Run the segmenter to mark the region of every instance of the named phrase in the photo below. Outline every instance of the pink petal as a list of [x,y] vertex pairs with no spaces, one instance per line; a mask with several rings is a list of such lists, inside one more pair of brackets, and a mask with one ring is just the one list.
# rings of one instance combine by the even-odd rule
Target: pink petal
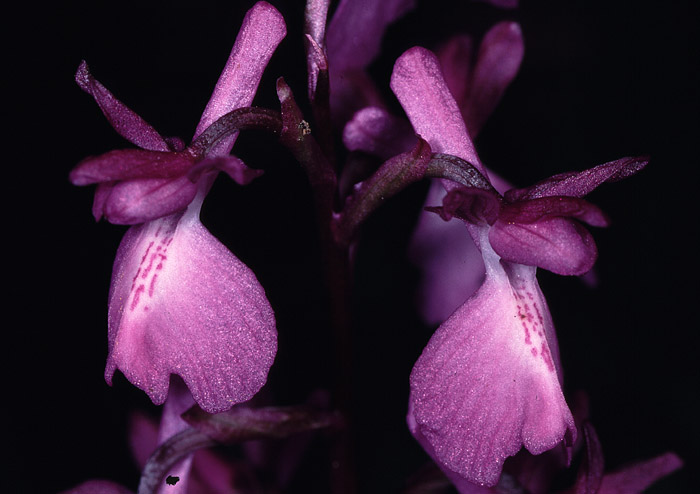
[[129,149],[127,150],[114,150],[98,156],[84,159],[71,172],[69,178],[74,185],[87,185],[102,182],[121,180],[145,178],[174,178],[182,175],[195,163],[195,158],[188,153],[183,152],[179,153],[174,152],[152,151],[140,149]]
[[505,494],[493,487],[489,487],[478,485],[468,481],[460,475],[441,464],[436,455],[433,447],[421,432],[415,419],[413,409],[413,403],[409,400],[409,409],[407,415],[407,424],[411,433],[418,442],[433,460],[441,469],[460,494]]
[[195,214],[171,215],[130,229],[122,241],[115,260],[109,309],[109,353],[105,376],[110,383],[115,370],[119,368],[132,383],[146,392],[157,405],[163,403],[168,393],[170,374],[176,374],[182,377],[200,407],[211,413],[223,411],[235,404],[250,399],[264,384],[276,351],[276,336],[274,316],[262,288],[251,271],[237,259],[202,226]]
[[330,22],[327,34],[327,49],[331,73],[331,77],[336,77],[348,69],[364,69],[379,53],[383,35],[388,25],[415,7],[415,0],[386,0],[379,2],[375,0],[341,0],[336,9]]
[[606,214],[596,206],[583,199],[575,197],[559,196],[551,196],[517,202],[512,204],[507,204],[502,207],[500,217],[501,221],[508,223],[516,223],[531,224],[547,218],[559,217],[574,218],[592,226],[603,227],[610,225]]
[[550,315],[535,278],[535,269],[525,266],[502,264],[484,238],[481,243],[488,277],[478,292],[449,318],[434,334],[411,373],[411,395],[417,427],[432,447],[439,464],[471,482],[493,486],[498,482],[504,460],[524,446],[535,455],[555,447],[565,436],[570,443],[576,435],[574,421],[563,396],[558,375],[558,354]]
[[107,480],[89,480],[77,486],[61,492],[60,494],[132,494],[132,491],[115,482]]
[[379,52],[383,35],[388,25],[415,7],[416,0],[341,0],[336,9],[327,30],[327,51],[331,92],[330,96],[332,113],[334,121],[342,125],[359,109],[366,106],[383,106],[383,100],[372,80],[367,76],[365,69]]
[[433,152],[451,154],[459,157],[471,163],[485,176],[488,176],[477,155],[464,123],[459,109],[444,80],[438,60],[432,52],[420,47],[413,47],[400,56],[395,65],[391,80],[391,87],[399,100],[417,133],[429,143]]
[[[223,115],[235,109],[251,105],[264,70],[276,48],[286,35],[286,27],[283,17],[274,7],[266,2],[262,1],[257,3],[247,12],[229,57],[195,132],[194,138],[200,135],[206,128]],[[219,143],[212,155],[225,155],[229,153],[237,137],[236,133]]]
[[343,142],[350,151],[363,151],[377,156],[385,160],[402,153],[406,152],[415,147],[416,139],[411,126],[404,120],[394,116],[382,108],[376,107],[366,107],[356,113],[346,125],[343,134]]
[[569,172],[556,175],[527,188],[510,190],[505,193],[505,198],[510,202],[552,196],[559,196],[584,197],[603,183],[619,181],[635,174],[645,167],[648,163],[648,157],[627,157],[600,165],[581,172]]
[[[471,36],[461,34],[452,37],[443,45],[438,49],[437,53],[443,73],[445,81],[458,106],[463,109],[467,103],[472,73],[472,66],[474,51],[474,44]],[[471,129],[472,135],[476,135]],[[469,120],[465,118],[466,123]]]
[[78,69],[75,78],[79,86],[86,92],[91,94],[110,123],[117,132],[135,145],[144,149],[155,151],[169,151],[170,147],[159,133],[150,125],[138,115],[127,107],[108,90],[92,76],[85,61],[82,61]]
[[[409,246],[409,259],[419,268],[421,275],[417,297],[417,303],[422,317],[427,324],[434,325],[441,323],[466,301],[482,284],[484,277],[484,263],[480,253],[462,221],[457,220],[445,221],[436,214],[425,212],[419,216],[418,223]],[[446,192],[438,180],[432,180],[425,204],[432,206],[441,204]]]
[[490,230],[489,239],[493,248],[504,260],[515,263],[540,267],[561,275],[582,275],[591,269],[597,258],[597,249],[592,236],[585,227],[575,221],[563,218],[553,217],[529,224],[519,223],[509,223],[499,218]]
[[598,494],[640,494],[653,483],[679,469],[683,466],[683,462],[676,454],[669,452],[652,459],[635,463],[614,473],[608,474],[604,476]]
[[524,52],[522,33],[518,24],[514,22],[500,22],[488,31],[482,40],[471,80],[469,83],[468,100],[460,107],[471,136],[476,136],[501,99],[506,89],[515,77],[522,61]]
[[108,197],[104,198],[102,213],[107,220],[114,224],[137,224],[156,219],[185,209],[193,200],[197,191],[197,185],[193,183],[186,177],[180,177],[176,179],[139,179],[116,183],[111,188]]

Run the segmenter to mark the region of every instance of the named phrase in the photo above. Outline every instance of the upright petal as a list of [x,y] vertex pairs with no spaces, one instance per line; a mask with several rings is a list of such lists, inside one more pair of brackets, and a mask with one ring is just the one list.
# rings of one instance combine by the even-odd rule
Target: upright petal
[[170,148],[164,138],[149,124],[119,100],[97,80],[91,74],[85,61],[80,64],[75,77],[77,84],[86,92],[91,94],[110,123],[117,132],[135,145],[144,149],[155,151],[169,151]]
[[229,409],[233,404],[250,399],[264,383],[276,351],[276,333],[274,316],[262,288],[252,272],[211,235],[199,222],[196,209],[185,214],[174,214],[130,229],[122,240],[115,262],[109,308],[109,354],[105,375],[109,383],[117,368],[135,385],[145,391],[157,405],[163,403],[168,393],[170,374],[176,374],[182,377],[197,402],[204,410],[213,413]]
[[[262,1],[255,4],[246,15],[227,62],[195,132],[195,138],[217,119],[234,109],[251,105],[264,70],[278,45],[286,35],[286,27],[283,17],[274,7],[266,2]],[[236,132],[220,143],[212,154],[217,155],[229,154],[237,136]]]
[[331,107],[334,121],[343,124],[359,109],[366,106],[383,106],[383,101],[371,79],[366,74],[365,69],[379,52],[383,35],[388,25],[416,6],[415,0],[341,0],[329,24],[327,35],[327,51],[331,93]]
[[387,0],[379,2],[375,0],[341,0],[330,22],[327,35],[327,47],[331,73],[338,73],[351,69],[364,69],[379,53],[383,35],[388,25],[415,7],[415,0]]
[[477,155],[457,105],[443,77],[438,59],[432,52],[420,47],[414,47],[405,52],[396,62],[391,80],[391,87],[409,118],[417,134],[427,141],[434,152],[450,154],[457,156],[473,164],[484,176],[488,176]]
[[574,421],[562,395],[558,351],[551,318],[535,278],[535,269],[527,266],[502,264],[487,242],[482,240],[482,249],[486,266],[486,280],[478,292],[457,311],[437,330],[420,357],[411,374],[411,395],[417,427],[432,447],[441,466],[472,482],[494,486],[499,478],[504,460],[524,446],[535,455],[552,448],[566,436],[570,440],[576,436]]
[[515,77],[518,71],[523,58],[524,48],[522,33],[519,25],[514,22],[502,22],[497,24],[487,32],[482,40],[471,80],[469,84],[468,97],[461,109],[467,126],[471,135],[476,136],[502,97],[506,89]]

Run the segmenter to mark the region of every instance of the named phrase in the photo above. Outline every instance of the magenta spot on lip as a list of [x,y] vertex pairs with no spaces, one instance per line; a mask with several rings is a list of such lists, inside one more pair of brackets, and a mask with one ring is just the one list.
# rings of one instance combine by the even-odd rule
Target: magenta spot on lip
[[538,353],[536,348],[532,347],[531,350],[531,354],[532,352],[533,357],[536,357]]
[[133,311],[138,305],[140,298],[141,293],[145,290],[145,286],[142,284],[140,284],[134,293],[134,297],[130,306],[130,310]]
[[156,274],[154,274],[151,280],[149,287],[148,293],[149,297],[152,297],[153,296],[155,283],[158,275]]
[[543,360],[545,363],[548,369],[552,372],[554,371],[554,367],[549,350],[545,343],[543,341],[541,349],[541,353]]

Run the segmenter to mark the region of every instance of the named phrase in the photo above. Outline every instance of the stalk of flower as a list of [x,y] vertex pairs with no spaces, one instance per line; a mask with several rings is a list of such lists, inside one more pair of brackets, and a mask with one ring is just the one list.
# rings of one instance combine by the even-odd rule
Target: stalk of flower
[[475,151],[457,105],[445,82],[436,55],[422,48],[410,49],[396,61],[391,85],[418,134],[436,151],[451,154],[468,162],[469,178],[462,189],[453,182],[443,181],[448,193],[438,211],[445,219],[456,216],[463,220],[482,254],[487,276],[481,288],[436,331],[412,370],[409,425],[415,437],[450,477],[490,487],[498,482],[504,460],[524,447],[534,455],[547,451],[564,439],[571,445],[577,432],[561,389],[562,374],[553,322],[535,277],[537,266],[562,274],[580,274],[589,270],[598,254],[591,236],[578,220],[594,226],[605,226],[608,220],[599,209],[581,198],[602,183],[621,179],[639,171],[647,162],[642,158],[626,158],[579,173],[562,174],[525,189],[510,190],[502,197],[490,184],[487,173]]

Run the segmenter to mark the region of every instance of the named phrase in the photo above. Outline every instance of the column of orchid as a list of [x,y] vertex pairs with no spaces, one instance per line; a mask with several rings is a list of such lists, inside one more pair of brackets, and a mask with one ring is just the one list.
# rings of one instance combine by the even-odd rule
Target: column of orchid
[[[583,198],[601,184],[629,177],[647,165],[646,157],[627,157],[582,171],[563,173],[520,190],[490,172],[478,156],[473,140],[517,73],[524,54],[523,33],[515,22],[501,22],[491,27],[478,44],[465,34],[444,41],[435,53],[423,47],[410,48],[395,63],[390,86],[407,116],[392,115],[366,68],[377,57],[386,26],[415,7],[412,0],[341,0],[328,24],[329,0],[308,0],[305,15],[307,94],[313,114],[304,116],[289,85],[280,77],[277,81],[278,109],[251,107],[265,67],[286,34],[285,20],[272,5],[260,1],[246,15],[231,53],[190,144],[160,134],[96,80],[83,62],[75,77],[81,88],[92,96],[117,132],[138,148],[117,150],[83,160],[69,175],[75,185],[97,184],[92,214],[113,223],[131,225],[117,251],[109,297],[107,383],[117,370],[164,409],[158,433],[145,462],[137,493],[249,492],[236,486],[250,471],[244,465],[227,463],[210,452],[193,461],[193,452],[219,444],[239,444],[254,439],[303,438],[316,429],[330,429],[335,445],[328,450],[331,489],[335,494],[356,492],[351,407],[363,397],[349,395],[353,361],[346,353],[353,332],[349,302],[352,267],[350,252],[362,223],[375,209],[413,183],[427,178],[432,184],[409,251],[422,273],[421,310],[427,322],[440,325],[411,372],[407,412],[407,428],[442,472],[444,481],[414,488],[436,493],[451,482],[460,493],[547,493],[556,470],[567,467],[575,450],[585,450],[575,485],[567,491],[581,494],[637,492],[681,465],[676,455],[669,454],[605,475],[600,444],[588,420],[585,399],[566,399],[562,389],[563,373],[553,321],[536,278],[537,267],[562,275],[582,275],[591,269],[597,257],[596,245],[584,224],[600,228],[608,223],[605,213]],[[313,196],[332,315],[331,325],[338,347],[337,389],[333,390],[334,412],[307,406],[255,408],[250,401],[264,385],[277,350],[276,316],[255,274],[200,224],[199,211],[219,171],[244,186],[263,172],[249,168],[231,152],[239,132],[249,129],[268,131],[290,151],[306,173]],[[358,182],[347,152],[364,152],[384,161],[370,176]],[[90,481],[67,492],[121,493],[133,491],[108,481]],[[518,2],[490,1],[497,6],[511,9]]]

